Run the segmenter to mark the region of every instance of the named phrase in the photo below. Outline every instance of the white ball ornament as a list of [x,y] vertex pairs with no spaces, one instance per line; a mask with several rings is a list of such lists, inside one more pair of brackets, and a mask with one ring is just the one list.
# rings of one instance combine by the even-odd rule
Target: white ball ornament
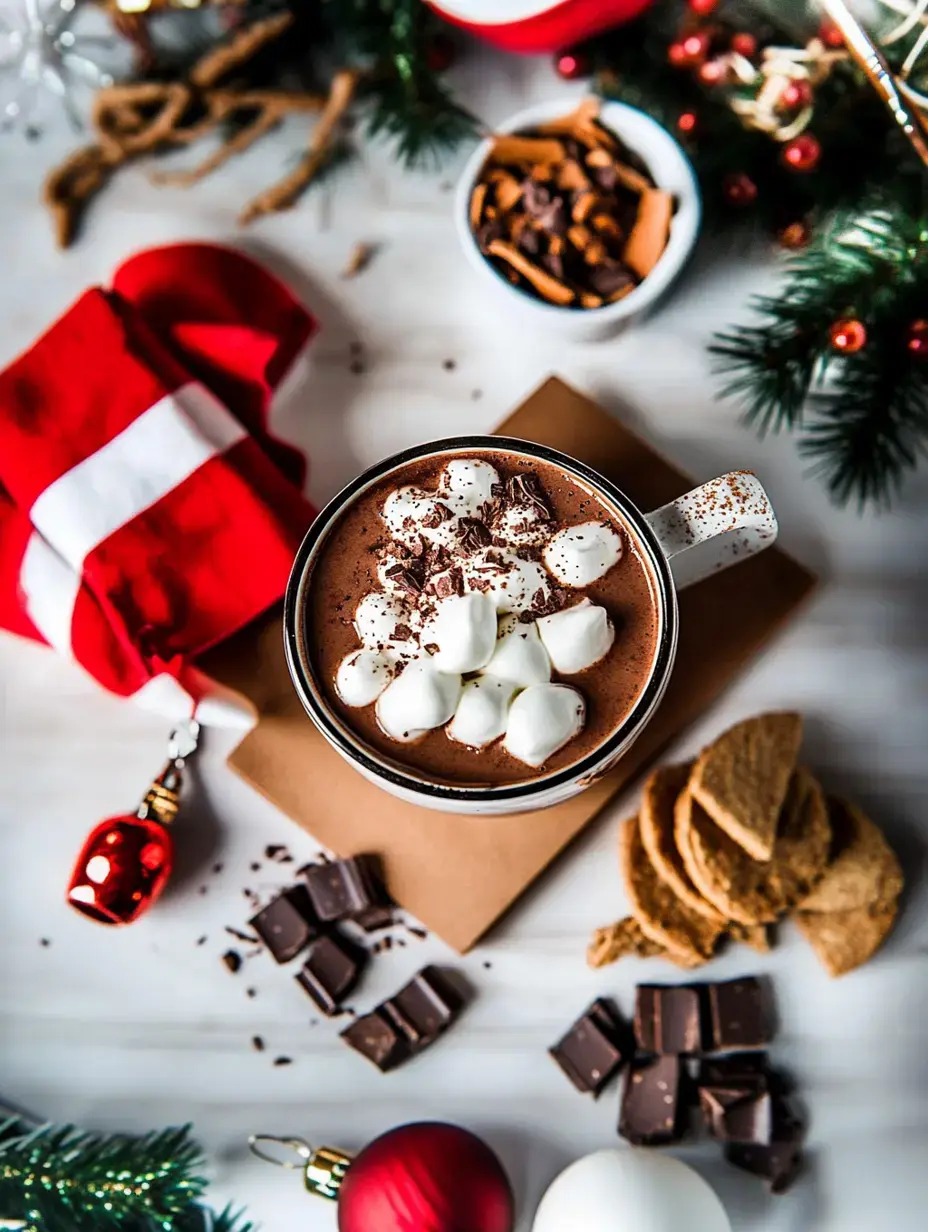
[[671,1156],[637,1148],[603,1150],[580,1159],[559,1175],[546,1192],[536,1214],[532,1232],[731,1232],[730,1222],[719,1198],[705,1180],[689,1166]]

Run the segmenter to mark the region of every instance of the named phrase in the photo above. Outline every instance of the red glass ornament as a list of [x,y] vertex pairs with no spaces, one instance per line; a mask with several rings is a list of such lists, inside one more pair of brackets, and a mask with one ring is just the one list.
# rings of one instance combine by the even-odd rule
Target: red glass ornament
[[589,58],[581,52],[573,50],[558,55],[555,60],[555,69],[558,75],[565,80],[575,80],[589,75],[591,70]]
[[698,68],[698,76],[700,81],[704,84],[711,87],[718,85],[724,80],[727,74],[726,66],[722,60],[707,60]]
[[678,131],[684,135],[692,135],[695,131],[698,125],[698,116],[693,112],[684,112],[678,117],[677,124]]
[[691,11],[698,16],[703,17],[709,16],[717,7],[719,0],[688,0],[688,6]]
[[803,133],[792,140],[784,148],[781,157],[786,166],[799,173],[807,173],[812,171],[817,167],[820,160],[822,151],[819,141],[811,133]]
[[837,50],[845,47],[845,41],[844,36],[839,27],[827,19],[822,21],[819,27],[818,35],[822,42],[829,48]]
[[84,915],[99,922],[112,925],[131,923],[154,903],[163,891],[172,870],[174,851],[173,840],[167,828],[156,819],[124,815],[104,821],[91,832],[78,858],[67,893],[68,902]]
[[741,208],[748,207],[756,201],[758,193],[757,187],[753,180],[744,173],[739,172],[726,175],[722,182],[722,192],[725,199],[730,205]]
[[351,1163],[338,1192],[338,1232],[464,1232],[513,1232],[515,1217],[513,1191],[498,1159],[486,1144],[468,1131],[449,1124],[425,1122],[400,1127],[375,1140]]
[[784,87],[779,100],[782,106],[788,109],[797,111],[812,104],[814,95],[812,87],[808,80],[800,78],[792,81]]
[[454,64],[456,57],[456,50],[454,42],[450,37],[442,33],[438,33],[432,38],[426,53],[426,61],[429,69],[437,73],[444,72]]
[[928,358],[928,319],[916,319],[909,327],[906,344],[908,352],[914,357],[920,360]]
[[746,32],[740,32],[733,35],[731,42],[731,50],[748,59],[752,59],[756,55],[758,47],[757,40],[754,36]]
[[778,234],[779,241],[784,248],[791,250],[799,250],[807,246],[811,238],[811,228],[806,222],[798,220],[782,228]]
[[668,49],[668,60],[674,67],[685,67],[688,63],[688,57],[682,42],[671,43]]
[[854,354],[863,349],[867,341],[867,332],[863,322],[853,318],[846,318],[837,321],[830,327],[829,334],[832,347],[842,354]]
[[708,51],[710,42],[708,34],[702,33],[694,33],[684,37],[681,41],[671,44],[668,50],[668,58],[671,64],[678,67],[695,67],[701,63]]

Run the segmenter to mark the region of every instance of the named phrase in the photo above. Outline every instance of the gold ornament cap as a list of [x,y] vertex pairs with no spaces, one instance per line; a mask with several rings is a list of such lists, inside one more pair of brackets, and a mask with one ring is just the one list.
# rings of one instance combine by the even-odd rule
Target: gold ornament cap
[[333,1201],[337,1200],[342,1183],[352,1162],[352,1156],[337,1148],[326,1146],[315,1148],[300,1138],[283,1138],[271,1135],[254,1134],[249,1137],[249,1147],[253,1154],[264,1161],[289,1170],[302,1170],[305,1188],[309,1193]]

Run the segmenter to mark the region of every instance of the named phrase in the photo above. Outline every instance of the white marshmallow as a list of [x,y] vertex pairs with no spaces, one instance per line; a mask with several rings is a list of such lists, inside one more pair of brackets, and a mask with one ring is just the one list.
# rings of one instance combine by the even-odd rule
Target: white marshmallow
[[550,535],[550,522],[546,520],[535,505],[527,504],[509,506],[495,517],[493,523],[493,533],[513,546],[522,547],[541,547]]
[[[459,529],[457,517],[449,516],[451,511],[431,493],[419,488],[408,486],[395,489],[385,501],[382,517],[396,540],[407,545],[415,544],[421,537],[430,543],[453,547],[456,543]],[[437,521],[437,525],[426,524]],[[436,515],[444,520],[438,521]]]
[[551,664],[542,642],[535,622],[524,624],[509,615],[500,620],[498,640],[492,657],[483,671],[486,675],[501,679],[522,687],[551,681]]
[[558,672],[567,675],[581,672],[598,662],[608,653],[614,641],[615,632],[605,608],[584,599],[581,603],[536,621],[540,637],[554,667]]
[[581,694],[569,686],[549,683],[530,686],[518,695],[510,707],[504,746],[513,757],[534,768],[538,767],[582,730],[585,720],[585,703]]
[[371,650],[360,650],[346,656],[339,666],[336,677],[336,689],[339,696],[346,705],[355,708],[364,707],[374,702],[389,684],[393,674],[393,665],[386,655]]
[[418,614],[397,596],[378,592],[371,592],[362,598],[356,610],[354,623],[359,639],[365,649],[381,652],[392,658],[412,658],[418,651],[418,643],[413,639],[398,639],[393,636],[397,628],[406,625],[413,633],[418,622]]
[[489,588],[485,591],[494,601],[499,612],[519,612],[526,611],[535,606],[535,598],[541,591],[541,597],[546,599],[550,592],[550,578],[537,561],[523,560],[514,554],[497,548],[489,548],[476,553],[463,563],[465,585],[470,589],[482,589],[488,584]]
[[482,506],[493,500],[492,487],[499,482],[499,474],[491,464],[478,459],[452,459],[443,469],[438,484],[440,497],[457,515],[473,517],[479,516]]
[[436,645],[438,649],[432,652],[431,665],[439,671],[461,674],[476,671],[485,666],[493,654],[496,645],[497,631],[496,607],[492,599],[484,594],[472,593],[461,596],[453,595],[438,602],[434,614],[425,624],[419,639],[422,646]]
[[417,661],[408,665],[404,671],[390,683],[377,700],[376,713],[379,724],[387,736],[399,742],[412,742],[429,731],[443,725],[453,716],[461,693],[461,680],[459,676],[438,672],[429,663]]
[[548,569],[563,585],[575,588],[583,588],[603,576],[621,560],[624,548],[621,535],[608,524],[600,522],[589,522],[562,530],[550,539],[543,553],[544,561]]
[[448,735],[455,741],[477,749],[484,748],[504,734],[506,730],[510,703],[517,690],[516,684],[486,676],[482,676],[465,684],[453,718],[447,729]]

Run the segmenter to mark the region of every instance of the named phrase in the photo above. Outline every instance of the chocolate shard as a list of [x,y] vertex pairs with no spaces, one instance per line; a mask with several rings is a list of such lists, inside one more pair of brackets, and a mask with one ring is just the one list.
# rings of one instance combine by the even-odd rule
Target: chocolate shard
[[640,1048],[647,1052],[669,1055],[694,1054],[702,1051],[703,1039],[701,1005],[698,989],[682,986],[641,985],[637,988],[634,1023],[636,1040]]
[[394,915],[392,907],[388,905],[375,905],[354,917],[354,922],[366,932],[376,932],[391,926],[394,922]]
[[249,925],[262,941],[276,962],[281,964],[291,961],[319,934],[318,920],[306,887],[298,885],[283,892],[250,920]]
[[711,1038],[711,1050],[718,1051],[763,1047],[771,1041],[774,1027],[771,1000],[768,986],[760,978],[749,977],[741,979],[707,985],[709,1007]]
[[771,1144],[773,1129],[773,1098],[770,1093],[753,1091],[748,1088],[699,1087],[700,1104],[710,1135],[719,1141],[767,1145]]
[[615,1008],[605,999],[597,999],[548,1052],[578,1090],[584,1094],[591,1093],[596,1099],[627,1061],[626,1050],[623,1046],[624,1026]]
[[406,986],[378,1007],[399,1029],[406,1038],[411,1052],[418,1053],[436,1041],[455,1021],[463,1008],[463,999],[436,967],[423,968]]
[[371,1062],[382,1072],[388,1072],[404,1062],[410,1055],[408,1041],[396,1025],[379,1007],[368,1014],[358,1018],[340,1034],[340,1038],[350,1047]]
[[335,1014],[344,999],[354,988],[367,961],[367,954],[342,936],[329,934],[316,941],[312,946],[308,958],[299,974],[294,978],[326,1017]]
[[320,920],[331,921],[357,917],[363,915],[373,907],[387,907],[390,903],[374,859],[365,855],[310,867],[306,874],[307,887],[314,908]]
[[727,1143],[725,1150],[726,1159],[735,1166],[767,1181],[772,1193],[781,1194],[789,1188],[801,1171],[804,1127],[801,1119],[787,1099],[781,1095],[773,1098],[771,1140],[768,1144],[752,1143]]
[[684,1130],[684,1107],[683,1092],[686,1077],[679,1057],[668,1055],[655,1058],[636,1057],[630,1064],[621,1106],[619,1134],[634,1145],[654,1146],[674,1143],[682,1138]]
[[767,1056],[762,1052],[750,1052],[715,1058],[707,1058],[701,1061],[698,1078],[698,1087],[735,1087],[756,1092],[766,1091],[770,1086]]

